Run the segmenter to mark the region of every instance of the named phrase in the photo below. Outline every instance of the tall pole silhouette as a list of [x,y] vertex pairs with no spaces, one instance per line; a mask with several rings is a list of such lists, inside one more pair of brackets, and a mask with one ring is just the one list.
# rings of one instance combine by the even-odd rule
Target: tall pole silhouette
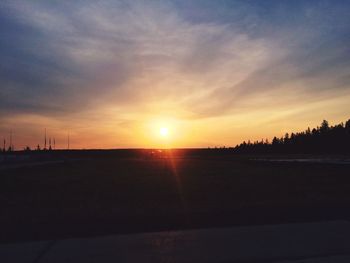
[[10,131],[10,143],[9,148],[11,152],[13,150],[12,147],[13,149],[12,144],[12,131]]
[[46,136],[46,127],[45,129],[45,135],[44,146],[44,150],[46,150],[47,141]]

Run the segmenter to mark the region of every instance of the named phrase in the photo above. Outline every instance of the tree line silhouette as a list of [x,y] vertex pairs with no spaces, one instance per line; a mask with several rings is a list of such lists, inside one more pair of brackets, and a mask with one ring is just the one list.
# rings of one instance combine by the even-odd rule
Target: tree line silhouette
[[329,153],[350,154],[350,118],[348,121],[332,126],[330,126],[328,121],[324,120],[319,127],[311,129],[309,128],[302,132],[292,133],[286,133],[282,138],[274,137],[270,143],[267,139],[253,142],[244,142],[233,148],[236,153]]

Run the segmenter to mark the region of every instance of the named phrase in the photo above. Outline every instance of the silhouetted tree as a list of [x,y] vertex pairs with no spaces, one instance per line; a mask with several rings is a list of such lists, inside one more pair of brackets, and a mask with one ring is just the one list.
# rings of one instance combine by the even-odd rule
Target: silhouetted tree
[[321,133],[325,133],[328,132],[330,128],[329,129],[329,125],[328,121],[324,120],[323,121],[321,124],[321,125],[320,129],[319,129]]
[[268,140],[255,141],[253,144],[249,140],[248,143],[244,142],[234,147],[234,151],[238,153],[350,153],[350,120],[333,126],[329,125],[328,121],[323,120],[320,126],[311,130],[309,126],[305,131],[296,133],[292,132],[291,134],[287,133],[281,138],[273,137],[271,144]]

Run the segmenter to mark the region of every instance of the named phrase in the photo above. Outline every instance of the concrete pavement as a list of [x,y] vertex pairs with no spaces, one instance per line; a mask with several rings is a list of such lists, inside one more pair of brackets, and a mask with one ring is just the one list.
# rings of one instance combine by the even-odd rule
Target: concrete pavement
[[14,263],[19,262],[23,263],[90,262],[169,262],[244,262],[316,263],[333,262],[339,263],[350,262],[350,223],[346,221],[333,221],[327,222],[236,227],[163,232],[122,235],[77,239],[56,240],[36,242],[8,244],[0,244],[0,262],[5,263],[9,262]]

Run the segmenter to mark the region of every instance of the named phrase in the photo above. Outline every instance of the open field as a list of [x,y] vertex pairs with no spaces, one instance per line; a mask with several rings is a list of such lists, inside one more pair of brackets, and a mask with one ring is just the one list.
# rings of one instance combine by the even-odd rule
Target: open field
[[[143,150],[132,150],[128,151],[100,151],[55,153],[47,157],[36,152],[35,165],[16,166],[16,162],[10,162],[9,169],[0,169],[0,241],[5,242],[102,235],[106,234],[140,232],[221,226],[266,224],[275,223],[317,221],[336,219],[349,219],[350,193],[350,164],[271,162],[254,161],[255,156],[243,156],[231,155],[224,152],[211,155],[208,150],[200,150],[169,152],[164,155],[156,153],[150,154]],[[42,158],[43,164],[37,163]],[[22,163],[31,164],[28,160]]]

